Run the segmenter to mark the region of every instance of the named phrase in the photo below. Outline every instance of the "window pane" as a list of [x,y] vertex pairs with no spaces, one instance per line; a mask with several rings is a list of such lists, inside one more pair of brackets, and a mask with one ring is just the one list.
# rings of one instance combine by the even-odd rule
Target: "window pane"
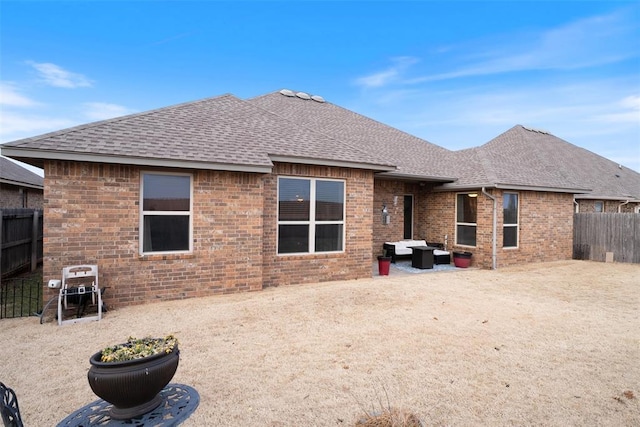
[[285,253],[305,253],[309,252],[309,225],[279,225],[278,242],[278,253],[282,254]]
[[472,223],[476,223],[477,203],[477,197],[471,197],[467,194],[457,194],[457,222]]
[[600,201],[596,201],[598,202],[595,202],[595,212],[603,212],[604,210],[603,206],[603,202]]
[[344,196],[344,183],[335,181],[322,181],[318,180],[316,183],[316,221],[341,221],[343,218]]
[[505,193],[503,200],[503,218],[504,224],[517,224],[518,220],[518,214],[517,216],[518,208],[518,194],[513,194]]
[[503,247],[517,247],[517,237],[518,227],[512,226],[514,227],[503,227]]
[[476,245],[476,226],[457,225],[457,244],[463,245],[474,246]]
[[342,251],[343,249],[343,224],[324,224],[316,226],[315,247],[315,252]]
[[296,179],[289,179],[283,178],[279,180],[279,194],[278,213],[280,221],[308,221],[310,208],[310,180]]
[[144,225],[143,252],[185,251],[189,249],[189,216],[183,215],[165,215],[161,216],[151,215],[144,216]]
[[157,174],[143,174],[143,211],[190,211],[190,176],[161,175]]

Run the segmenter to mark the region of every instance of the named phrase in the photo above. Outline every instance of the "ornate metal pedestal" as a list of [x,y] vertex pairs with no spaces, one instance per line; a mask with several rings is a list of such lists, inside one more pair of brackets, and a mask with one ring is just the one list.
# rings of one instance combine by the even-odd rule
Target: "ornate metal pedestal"
[[125,420],[112,420],[110,414],[111,404],[101,399],[91,403],[76,411],[59,423],[58,427],[120,426],[151,426],[166,427],[179,425],[193,413],[199,404],[199,395],[196,390],[189,386],[181,384],[168,384],[160,393],[163,402],[155,409],[137,418]]

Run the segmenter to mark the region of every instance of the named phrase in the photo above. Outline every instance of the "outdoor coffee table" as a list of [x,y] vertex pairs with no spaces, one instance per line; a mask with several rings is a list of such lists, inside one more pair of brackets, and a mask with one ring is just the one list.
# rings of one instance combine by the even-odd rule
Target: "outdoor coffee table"
[[411,246],[412,252],[412,267],[420,269],[433,269],[434,259],[433,251],[438,248],[427,246]]

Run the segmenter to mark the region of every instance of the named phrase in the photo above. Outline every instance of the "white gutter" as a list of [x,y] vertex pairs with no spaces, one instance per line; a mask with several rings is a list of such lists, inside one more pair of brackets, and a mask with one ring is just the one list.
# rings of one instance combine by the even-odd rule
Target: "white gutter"
[[497,243],[496,239],[497,233],[497,201],[495,197],[486,192],[485,186],[481,188],[482,193],[493,201],[493,219],[492,242],[492,269],[495,270],[497,269]]

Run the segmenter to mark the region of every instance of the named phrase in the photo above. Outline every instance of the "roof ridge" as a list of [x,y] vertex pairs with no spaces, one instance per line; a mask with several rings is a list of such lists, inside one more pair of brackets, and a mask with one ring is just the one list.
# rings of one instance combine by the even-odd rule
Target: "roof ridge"
[[[373,122],[377,124],[401,133],[411,138],[428,144],[439,149],[452,153],[453,151],[412,134],[375,119],[346,108],[334,103],[329,101],[325,98],[323,104],[328,104],[340,109],[352,115],[357,116],[368,121]],[[263,98],[274,95],[281,95],[279,90],[274,92],[270,92],[256,97],[246,99],[248,101]],[[309,101],[304,99],[299,99],[302,101]],[[298,93],[300,91],[293,91],[294,93]]]
[[[270,110],[258,105],[251,103],[249,99],[243,101],[255,108],[277,117],[280,119],[285,121],[297,127],[301,127],[308,131],[319,134],[332,140],[341,143],[350,148],[359,152],[368,157],[371,157],[371,154],[361,148],[341,139],[338,139],[326,133],[312,127],[300,124],[295,122],[290,119]],[[380,163],[386,165],[391,163],[381,158],[377,159]],[[260,96],[267,96],[272,93]],[[251,99],[256,99],[260,97],[255,97]],[[396,167],[398,165],[392,165]]]

